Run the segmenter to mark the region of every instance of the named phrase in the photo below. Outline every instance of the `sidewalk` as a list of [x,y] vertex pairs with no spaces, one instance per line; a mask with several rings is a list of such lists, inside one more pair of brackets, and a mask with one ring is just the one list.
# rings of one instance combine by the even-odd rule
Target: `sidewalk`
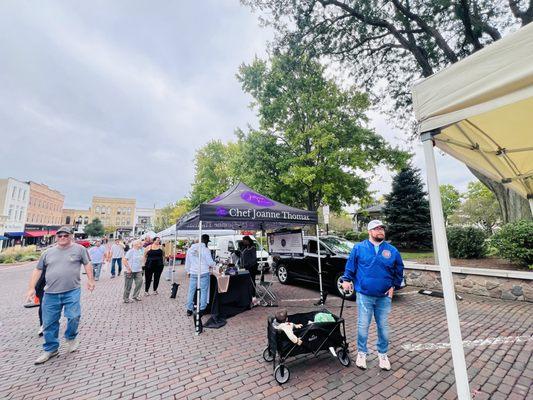
[[[78,353],[68,354],[60,348],[60,356],[41,366],[33,366],[33,360],[40,354],[42,341],[37,335],[38,322],[37,309],[24,309],[21,305],[33,264],[0,272],[0,354],[2,358],[0,365],[0,399],[171,399],[369,399],[452,399],[456,397],[450,350],[446,348],[448,337],[442,299],[419,295],[409,286],[394,300],[391,318],[391,348],[389,354],[394,370],[386,372],[378,370],[375,350],[376,332],[372,327],[369,339],[371,353],[367,372],[353,366],[345,368],[327,352],[317,358],[299,357],[289,363],[291,378],[285,386],[278,386],[272,375],[272,365],[263,360],[261,354],[266,344],[266,317],[276,309],[256,308],[230,319],[225,327],[195,336],[192,319],[186,317],[183,305],[185,300],[184,274],[181,269],[178,278],[181,284],[177,300],[169,299],[170,284],[163,280],[159,296],[149,296],[139,303],[125,304],[121,302],[123,278],[110,280],[107,270],[92,294],[84,290],[80,331],[81,344]],[[466,295],[459,305],[464,340],[469,341],[465,350],[472,391],[476,399],[533,399],[533,316],[533,307],[530,303],[510,302]],[[275,285],[280,299],[303,299],[284,303],[291,313],[309,310],[318,293],[308,288]],[[352,358],[356,350],[356,307],[350,302],[345,314]],[[337,312],[340,299],[330,295],[327,303],[331,311]]]

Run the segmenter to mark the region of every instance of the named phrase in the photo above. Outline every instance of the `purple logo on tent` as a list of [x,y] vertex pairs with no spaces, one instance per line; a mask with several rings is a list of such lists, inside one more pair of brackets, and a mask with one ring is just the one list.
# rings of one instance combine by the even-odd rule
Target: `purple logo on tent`
[[216,210],[216,215],[222,217],[226,216],[228,215],[228,211],[223,207],[218,207]]
[[262,207],[268,207],[273,206],[276,204],[274,202],[263,196],[259,194],[249,191],[243,192],[240,196],[243,200],[249,203]]
[[222,197],[221,195],[218,196],[209,201],[209,203],[214,203],[220,201]]

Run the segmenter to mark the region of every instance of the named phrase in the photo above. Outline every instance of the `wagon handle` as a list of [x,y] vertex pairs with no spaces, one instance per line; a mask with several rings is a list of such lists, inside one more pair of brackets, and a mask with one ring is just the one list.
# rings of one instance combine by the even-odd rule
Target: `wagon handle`
[[339,318],[342,318],[346,296],[346,293],[343,289],[342,294],[342,299],[341,308],[339,316]]

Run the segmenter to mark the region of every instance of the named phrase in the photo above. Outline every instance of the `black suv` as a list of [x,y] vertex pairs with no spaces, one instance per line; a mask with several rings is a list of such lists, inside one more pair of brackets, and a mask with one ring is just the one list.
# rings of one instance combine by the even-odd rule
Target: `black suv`
[[[317,244],[316,237],[304,237],[304,256],[291,256],[279,255],[274,258],[276,274],[280,283],[286,284],[294,280],[309,282],[319,284]],[[323,287],[331,290],[335,293],[342,296],[341,280],[340,279],[343,275],[346,263],[354,243],[339,237],[333,236],[320,237],[320,246],[322,275]],[[352,291],[348,293],[346,298],[351,300],[355,299],[355,292]]]

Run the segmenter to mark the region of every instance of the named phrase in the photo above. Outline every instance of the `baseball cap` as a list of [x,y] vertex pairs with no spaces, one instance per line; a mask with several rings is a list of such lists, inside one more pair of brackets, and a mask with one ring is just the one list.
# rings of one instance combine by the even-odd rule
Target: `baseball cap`
[[209,235],[205,234],[202,234],[201,238],[201,242],[203,243],[210,242],[210,238]]
[[368,228],[366,229],[370,230],[374,229],[378,227],[385,227],[384,223],[382,221],[378,220],[373,220],[368,223]]
[[63,233],[72,234],[72,232],[71,228],[66,226],[61,226],[56,232],[56,234]]

